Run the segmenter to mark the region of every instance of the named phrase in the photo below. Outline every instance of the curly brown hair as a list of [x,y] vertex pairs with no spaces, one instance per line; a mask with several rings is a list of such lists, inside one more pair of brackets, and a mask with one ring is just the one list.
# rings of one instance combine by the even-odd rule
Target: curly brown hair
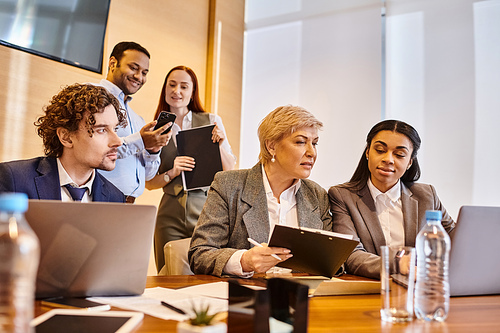
[[43,140],[45,155],[52,157],[61,157],[63,150],[63,146],[57,134],[57,128],[61,127],[66,129],[70,132],[74,132],[78,130],[80,122],[84,119],[90,138],[93,134],[93,126],[95,122],[94,114],[98,112],[103,112],[104,108],[112,104],[115,109],[120,126],[126,126],[126,118],[124,110],[120,106],[119,101],[103,87],[97,86],[90,84],[73,84],[62,89],[57,95],[53,96],[48,106],[44,107],[45,115],[38,118],[34,124],[37,128],[37,133]]

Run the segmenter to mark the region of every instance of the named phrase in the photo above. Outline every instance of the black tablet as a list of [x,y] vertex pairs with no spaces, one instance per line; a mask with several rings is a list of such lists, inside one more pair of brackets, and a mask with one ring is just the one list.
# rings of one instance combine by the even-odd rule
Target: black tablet
[[142,321],[143,313],[139,312],[117,311],[91,312],[83,310],[63,309],[54,309],[36,318],[32,322],[36,333],[86,333],[90,332],[97,333],[125,333],[130,332]]

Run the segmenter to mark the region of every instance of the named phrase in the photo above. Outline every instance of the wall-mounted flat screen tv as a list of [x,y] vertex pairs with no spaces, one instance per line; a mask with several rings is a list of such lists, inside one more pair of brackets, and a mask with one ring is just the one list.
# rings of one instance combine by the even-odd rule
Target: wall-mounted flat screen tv
[[110,0],[0,0],[0,44],[82,68],[100,73],[102,73],[104,40],[110,3]]

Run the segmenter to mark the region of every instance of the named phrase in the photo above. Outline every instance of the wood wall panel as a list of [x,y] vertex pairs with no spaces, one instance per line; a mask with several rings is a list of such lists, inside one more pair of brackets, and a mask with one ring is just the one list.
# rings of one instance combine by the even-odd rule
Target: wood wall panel
[[51,97],[57,93],[62,86],[76,82],[95,81],[101,77],[97,74],[37,56],[2,46],[0,46],[0,58],[6,70],[0,72],[0,142],[0,157],[1,161],[38,156],[43,154],[42,142],[35,132],[34,122],[38,116],[42,115],[42,107],[47,104]]
[[[63,86],[77,82],[96,82],[105,77],[107,70],[107,60],[113,47],[118,41],[133,40],[146,47],[151,53],[150,73],[146,84],[134,97],[131,107],[148,121],[153,117],[165,75],[171,67],[181,64],[186,64],[195,70],[201,83],[202,95],[205,89],[209,9],[209,0],[177,1],[173,0],[153,1],[112,0],[110,10],[104,56],[105,60],[103,74],[98,74],[0,45],[0,58],[8,70],[0,72],[0,110],[1,130],[0,161],[38,156],[42,153],[42,143],[34,131],[33,121],[42,113],[42,108],[49,100]],[[9,126],[14,118],[23,123],[24,131],[5,138],[4,127]],[[15,148],[13,155],[3,148],[10,145]],[[26,141],[35,145],[24,145]]]
[[[125,40],[135,41],[146,47],[151,54],[150,69],[148,76],[148,81],[134,97],[132,104],[133,109],[147,120],[152,120],[166,73],[173,67],[182,64],[191,67],[196,73],[203,87],[206,79],[206,59],[208,32],[209,6],[209,0],[195,0],[181,1],[171,0],[155,1],[113,0],[110,13],[107,46],[107,57],[116,43]],[[204,89],[200,92],[204,93]]]
[[[212,31],[209,23],[215,20],[211,14],[224,22],[223,46],[220,85],[219,113],[223,118],[234,153],[238,156],[239,148],[244,17],[244,0],[221,0],[212,3],[213,10],[210,10],[210,0],[156,0],[152,1],[136,0],[111,0],[111,4],[105,43],[103,73],[99,74],[9,48],[0,45],[0,56],[4,70],[0,72],[0,161],[35,157],[43,154],[42,140],[37,136],[33,123],[42,113],[42,108],[63,86],[79,82],[97,82],[106,76],[109,54],[116,43],[127,40],[137,42],[146,47],[151,54],[150,69],[147,83],[134,96],[131,107],[147,121],[152,120],[166,73],[174,66],[183,65],[191,67],[197,74],[200,85],[200,96],[203,100],[207,94],[205,105],[210,109],[210,98],[207,91],[212,91],[213,79],[207,80],[208,64],[211,59],[209,48],[209,41]],[[158,205],[162,194],[161,190],[147,191],[139,198],[136,203]],[[151,260],[148,274],[155,274],[154,261]]]
[[207,105],[210,111],[218,113],[223,119],[228,137],[235,155],[239,156],[240,149],[239,144],[241,115],[242,91],[243,54],[244,16],[244,0],[239,1],[227,0],[211,0],[208,54],[207,75]]
[[[109,53],[117,42],[128,40],[135,41],[146,47],[151,54],[150,69],[147,83],[134,96],[131,107],[147,121],[152,120],[166,73],[174,66],[185,65],[193,68],[199,79],[202,101],[206,94],[209,45],[210,0],[159,0],[151,1],[129,0],[112,0],[110,10],[106,35],[103,70],[102,75],[0,45],[0,56],[5,70],[0,72],[0,161],[35,157],[43,154],[42,140],[37,136],[33,123],[42,113],[42,108],[63,86],[79,82],[97,82],[106,76]],[[224,47],[221,86],[232,88],[221,91],[220,106],[220,113],[228,132],[228,137],[235,153],[239,153],[239,116],[241,108],[241,85],[244,23],[243,19],[244,1],[223,0],[213,4],[227,8],[216,12],[219,17],[233,22],[234,27],[225,29],[225,33],[231,36],[232,41],[223,43]],[[146,191],[139,199],[139,203],[158,204],[162,191]],[[241,58],[234,60],[226,59],[226,54]],[[232,79],[234,83],[223,81]]]

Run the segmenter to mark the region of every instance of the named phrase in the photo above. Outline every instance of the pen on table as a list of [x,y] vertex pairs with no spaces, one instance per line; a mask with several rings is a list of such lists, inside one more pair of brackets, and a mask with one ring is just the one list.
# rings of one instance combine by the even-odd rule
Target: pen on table
[[[262,245],[253,239],[251,238],[247,238],[248,241],[255,246],[262,247],[264,246]],[[271,254],[271,256],[281,261],[282,260],[279,256],[275,254]]]
[[186,315],[186,312],[181,309],[178,308],[174,306],[163,301],[161,301],[161,304],[166,307],[180,314]]

